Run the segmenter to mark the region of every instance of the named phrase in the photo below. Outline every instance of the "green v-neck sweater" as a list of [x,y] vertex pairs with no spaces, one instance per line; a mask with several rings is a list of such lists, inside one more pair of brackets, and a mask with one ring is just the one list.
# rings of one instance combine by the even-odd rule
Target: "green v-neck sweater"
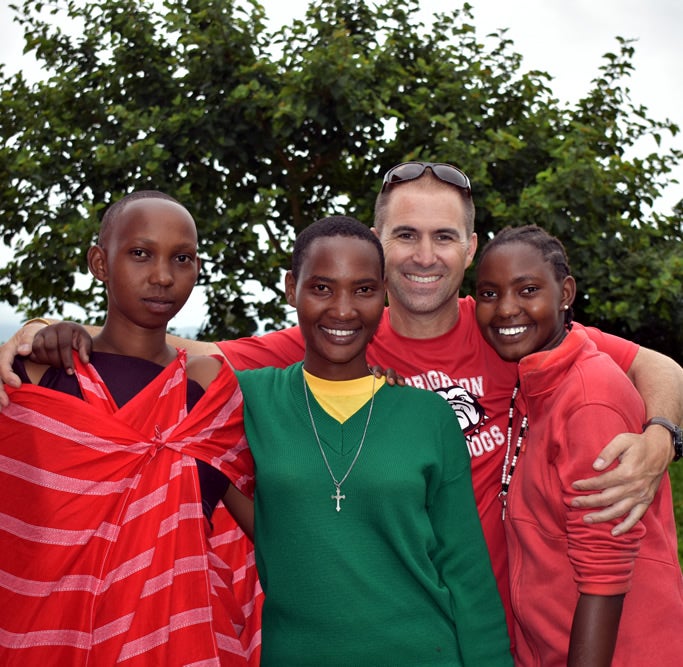
[[[413,667],[441,665],[480,667],[511,665],[505,620],[473,498],[468,453],[457,419],[449,405],[433,393],[408,387],[383,386],[377,391],[363,449],[341,489],[340,511],[336,511],[335,488],[316,441],[303,390],[302,364],[283,369],[267,368],[237,373],[244,396],[245,430],[256,465],[255,540],[257,566],[265,596],[262,629],[262,667]],[[370,401],[342,425],[329,416],[310,395],[311,413],[334,476],[342,480],[354,457],[366,424]]]

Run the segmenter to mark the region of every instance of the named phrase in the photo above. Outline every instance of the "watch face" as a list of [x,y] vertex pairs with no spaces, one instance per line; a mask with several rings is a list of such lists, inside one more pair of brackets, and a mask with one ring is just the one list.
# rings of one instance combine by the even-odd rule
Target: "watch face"
[[672,432],[674,452],[675,452],[674,461],[680,460],[683,456],[683,431],[679,427],[674,425]]

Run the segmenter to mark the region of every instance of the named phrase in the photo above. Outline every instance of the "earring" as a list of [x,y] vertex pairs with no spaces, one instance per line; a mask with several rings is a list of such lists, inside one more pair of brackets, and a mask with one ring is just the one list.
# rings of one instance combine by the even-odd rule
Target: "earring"
[[568,310],[569,306],[566,304],[565,304],[562,309],[565,311]]

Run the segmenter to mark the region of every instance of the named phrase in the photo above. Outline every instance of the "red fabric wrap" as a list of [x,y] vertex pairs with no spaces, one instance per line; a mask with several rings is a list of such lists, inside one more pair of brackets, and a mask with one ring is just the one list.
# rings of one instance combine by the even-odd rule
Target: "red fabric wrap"
[[[181,350],[176,360],[139,394],[118,410],[95,369],[76,361],[78,378],[85,400],[35,386],[9,389],[12,404],[0,413],[0,662],[4,665],[184,665],[257,665],[260,651],[260,590],[254,564],[253,547],[220,503],[214,515],[215,529],[210,537],[202,510],[195,458],[219,468],[247,495],[253,495],[253,462],[244,436],[241,391],[227,363],[188,416],[186,409],[186,356]],[[230,563],[240,563],[235,573]]]

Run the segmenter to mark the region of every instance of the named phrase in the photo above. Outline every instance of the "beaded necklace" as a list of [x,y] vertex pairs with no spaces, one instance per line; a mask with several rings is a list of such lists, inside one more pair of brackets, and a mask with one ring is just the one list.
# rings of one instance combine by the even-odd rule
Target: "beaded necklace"
[[507,440],[507,446],[502,473],[501,484],[501,490],[498,497],[502,505],[502,519],[504,522],[506,514],[507,498],[510,482],[516,466],[522,446],[523,441],[527,434],[528,420],[527,415],[524,415],[522,421],[512,460],[510,458],[512,439],[513,418],[515,409],[515,400],[520,388],[520,383],[518,379],[512,394],[508,417]]

